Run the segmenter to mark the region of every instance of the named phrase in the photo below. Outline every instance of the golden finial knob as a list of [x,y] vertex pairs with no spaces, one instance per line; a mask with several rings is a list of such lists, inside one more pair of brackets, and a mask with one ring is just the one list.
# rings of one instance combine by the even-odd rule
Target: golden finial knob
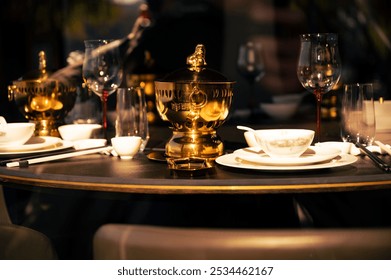
[[198,44],[195,49],[195,52],[191,55],[187,57],[187,63],[190,67],[188,68],[192,71],[196,71],[199,72],[202,68],[202,67],[207,65],[205,58],[205,55],[206,51],[204,45],[200,44]]
[[39,57],[39,70],[43,73],[47,72],[46,71],[46,55],[44,51],[40,51],[38,55]]

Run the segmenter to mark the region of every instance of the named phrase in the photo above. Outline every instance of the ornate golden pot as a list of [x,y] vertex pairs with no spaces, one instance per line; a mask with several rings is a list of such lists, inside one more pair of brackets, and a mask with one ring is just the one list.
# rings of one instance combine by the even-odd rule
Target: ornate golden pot
[[233,94],[233,86],[235,82],[229,80],[219,72],[206,68],[205,53],[205,49],[203,45],[197,45],[195,49],[195,53],[188,57],[187,62],[188,67],[175,71],[159,81],[155,81],[156,106],[159,114],[162,119],[171,123],[173,134],[166,146],[166,156],[174,158],[200,158],[213,159],[223,154],[223,143],[217,134],[215,129],[223,124],[228,115],[232,100]]
[[18,108],[25,118],[36,123],[35,136],[60,136],[57,130],[58,126],[64,123],[64,118],[69,111],[73,108],[76,98],[76,88],[70,80],[65,83],[50,77],[50,73],[46,69],[46,58],[45,54],[42,50],[39,54],[39,70],[20,78],[12,83],[8,88],[8,96],[10,101],[14,100]]

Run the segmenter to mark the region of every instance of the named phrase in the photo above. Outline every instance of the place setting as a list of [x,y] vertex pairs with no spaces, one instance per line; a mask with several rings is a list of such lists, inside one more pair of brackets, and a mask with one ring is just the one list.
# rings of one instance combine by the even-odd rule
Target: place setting
[[332,168],[339,167],[351,164],[357,161],[357,157],[353,155],[344,153],[338,147],[311,145],[315,134],[314,130],[302,129],[266,129],[254,130],[250,128],[242,126],[236,128],[243,130],[248,130],[243,134],[249,147],[235,150],[234,152],[220,156],[214,161],[223,166],[244,169],[272,171],[297,171]]
[[21,167],[36,163],[45,162],[77,156],[108,151],[113,148],[106,146],[106,139],[92,139],[90,138],[95,130],[100,129],[101,125],[91,124],[82,125],[76,124],[61,125],[58,129],[60,133],[60,137],[52,136],[44,136],[36,135],[36,124],[33,122],[23,122],[7,123],[4,117],[0,117],[0,165],[10,167]]
[[236,150],[232,153],[223,155],[217,158],[216,162],[221,165],[236,168],[273,171],[296,170],[294,171],[333,168],[354,164],[361,157],[368,157],[378,168],[387,173],[391,172],[391,167],[384,159],[382,155],[391,155],[391,146],[375,139],[376,130],[375,111],[373,93],[373,84],[369,83],[344,84],[341,106],[340,136],[342,141],[329,141],[321,142],[319,135],[320,127],[317,126],[318,141],[313,144],[315,132],[307,129],[261,129],[257,130],[244,126],[237,126],[239,130],[244,130],[244,137],[249,147]]
[[52,152],[67,149],[73,147],[73,143],[64,140],[58,137],[48,136],[35,136],[35,123],[25,122],[7,123],[4,117],[1,117],[0,136],[0,158],[7,158],[25,155],[36,154],[48,152]]

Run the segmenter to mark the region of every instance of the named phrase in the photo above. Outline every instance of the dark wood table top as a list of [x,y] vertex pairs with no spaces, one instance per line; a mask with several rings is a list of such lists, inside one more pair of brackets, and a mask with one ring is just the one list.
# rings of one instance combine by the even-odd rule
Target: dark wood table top
[[[0,180],[4,185],[8,183],[51,188],[59,188],[105,192],[156,194],[208,194],[293,193],[314,192],[347,191],[385,189],[391,188],[391,174],[385,173],[379,169],[366,157],[359,157],[357,162],[350,165],[336,168],[302,171],[283,171],[273,172],[267,171],[241,170],[216,165],[212,173],[199,177],[187,178],[179,177],[169,171],[165,163],[149,160],[145,154],[141,154],[132,160],[121,160],[115,157],[96,154],[80,157],[32,165],[26,168],[14,168],[0,167]],[[226,127],[218,133],[225,136],[221,137],[233,144],[238,138],[234,127]],[[390,155],[382,156],[386,161],[391,162]],[[165,129],[159,136],[162,140],[167,132]],[[381,139],[391,138],[388,134],[384,134]],[[151,140],[154,136],[155,131],[151,130]],[[243,140],[234,143],[244,144]]]

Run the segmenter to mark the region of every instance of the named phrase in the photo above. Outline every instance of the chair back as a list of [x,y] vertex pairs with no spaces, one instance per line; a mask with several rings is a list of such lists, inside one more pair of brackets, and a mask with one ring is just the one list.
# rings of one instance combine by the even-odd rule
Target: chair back
[[3,188],[0,184],[0,225],[5,224],[11,224],[11,220],[9,216],[5,200],[3,190]]
[[256,229],[221,229],[187,228],[115,224],[107,224],[99,228],[94,237],[93,246],[95,259],[201,259],[258,259],[288,260],[295,259],[303,260],[314,259],[391,259],[391,229],[280,229],[276,230]]
[[2,186],[0,186],[0,260],[27,260],[34,259],[38,260],[57,259],[57,254],[50,239],[42,233],[27,227],[13,224],[9,216],[3,192]]

